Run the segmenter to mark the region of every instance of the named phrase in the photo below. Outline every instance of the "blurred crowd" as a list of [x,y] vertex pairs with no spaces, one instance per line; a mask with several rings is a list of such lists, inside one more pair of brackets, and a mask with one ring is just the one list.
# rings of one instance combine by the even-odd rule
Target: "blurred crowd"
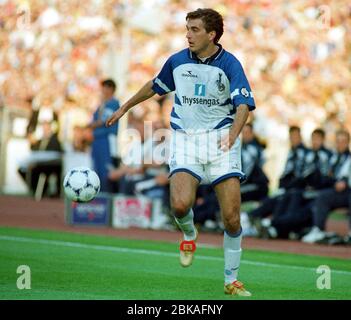
[[169,55],[185,46],[185,14],[198,7],[210,6],[222,13],[225,20],[225,32],[221,41],[224,47],[235,54],[243,64],[252,85],[259,108],[255,114],[260,132],[267,137],[274,136],[277,131],[292,124],[300,125],[306,138],[319,123],[328,123],[327,131],[343,123],[351,130],[350,92],[351,14],[351,6],[348,0],[331,1],[305,0],[292,1],[252,0],[193,1],[177,0],[126,1],[118,0],[99,1],[91,0],[82,3],[77,0],[67,1],[45,1],[1,0],[0,5],[0,91],[2,98],[7,105],[26,106],[25,102],[28,97],[36,97],[39,104],[45,104],[59,111],[72,107],[66,99],[73,99],[74,106],[92,111],[97,103],[96,91],[106,66],[111,61],[102,59],[111,53],[123,50],[128,53],[128,71],[125,79],[117,79],[126,82],[125,92],[121,93],[123,99],[156,74]]
[[[284,169],[285,155],[288,151],[289,127],[295,125],[299,127],[302,138],[307,142],[315,128],[320,127],[325,131],[325,147],[335,149],[335,131],[342,129],[351,131],[351,6],[348,0],[299,0],[295,1],[277,0],[210,0],[196,1],[174,0],[105,0],[69,1],[49,0],[0,0],[0,106],[28,108],[46,132],[45,123],[51,122],[50,128],[66,151],[88,152],[94,142],[94,136],[91,125],[94,113],[102,100],[100,89],[101,80],[112,76],[117,82],[116,96],[123,102],[143,84],[157,73],[169,55],[185,47],[185,14],[199,7],[210,7],[219,11],[224,16],[225,32],[220,42],[227,49],[235,54],[242,63],[254,93],[257,107],[250,120],[252,124],[244,134],[259,132],[259,145],[265,145],[265,162],[259,157],[253,161],[260,163],[260,201],[268,194],[268,179],[273,187],[279,187],[279,175]],[[148,120],[153,121],[155,126],[167,128],[172,104],[172,97],[156,97],[136,107],[129,116],[128,125],[142,131],[141,124]],[[139,168],[130,169],[119,165],[117,158],[108,168],[119,167],[109,175],[109,180],[118,181],[122,190],[133,190],[139,179],[132,181],[127,176],[141,173]],[[159,185],[166,185],[164,178],[165,167],[142,168],[157,179]],[[196,204],[202,208],[215,208],[216,204],[207,205],[205,200],[212,197],[211,191],[202,188]],[[250,160],[254,154],[261,154],[260,148],[253,152],[250,147],[243,151],[243,156]],[[41,138],[29,130],[29,138],[33,143]],[[253,170],[251,163],[246,170]],[[137,190],[144,190],[140,184]],[[247,187],[250,193],[256,192]]]

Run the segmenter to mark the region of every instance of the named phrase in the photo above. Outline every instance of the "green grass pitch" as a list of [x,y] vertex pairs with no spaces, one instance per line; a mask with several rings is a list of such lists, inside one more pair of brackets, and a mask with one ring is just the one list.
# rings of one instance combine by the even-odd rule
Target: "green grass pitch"
[[[223,292],[223,251],[219,248],[211,248],[199,247],[192,266],[185,269],[178,264],[178,244],[123,239],[108,237],[1,227],[0,232],[0,299],[174,299],[213,299],[218,300],[243,298],[226,296]],[[244,250],[239,274],[239,278],[253,294],[253,299],[351,299],[351,261],[331,258],[297,255],[250,250]],[[31,271],[31,289],[19,290],[16,285],[19,275],[16,271],[19,265],[28,265]],[[318,289],[316,283],[321,274],[317,273],[317,268],[321,265],[328,265],[331,270],[331,289]]]

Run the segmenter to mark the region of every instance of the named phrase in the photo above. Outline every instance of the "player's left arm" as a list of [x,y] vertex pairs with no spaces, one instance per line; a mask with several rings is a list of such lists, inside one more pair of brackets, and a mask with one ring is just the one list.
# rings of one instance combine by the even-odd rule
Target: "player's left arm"
[[237,108],[235,119],[233,124],[228,135],[224,136],[221,140],[220,150],[226,151],[230,149],[234,144],[239,135],[247,120],[249,115],[249,106],[245,104],[240,104]]
[[230,149],[234,144],[240,133],[248,118],[249,112],[255,109],[255,103],[252,92],[250,86],[240,62],[233,56],[228,58],[227,64],[225,68],[227,76],[229,80],[230,86],[230,96],[232,104],[235,109],[235,119],[228,135],[223,137],[221,140],[220,150],[226,151]]

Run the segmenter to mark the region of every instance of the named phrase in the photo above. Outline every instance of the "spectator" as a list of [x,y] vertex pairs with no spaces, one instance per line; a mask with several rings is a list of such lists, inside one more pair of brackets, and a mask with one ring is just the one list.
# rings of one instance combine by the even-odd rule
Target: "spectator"
[[322,190],[312,205],[311,210],[312,210],[313,226],[310,232],[303,237],[301,241],[308,243],[314,243],[323,240],[328,236],[325,230],[327,218],[331,210],[342,207],[348,207],[349,211],[350,231],[351,231],[350,199],[351,157],[349,148],[350,140],[350,135],[348,131],[344,130],[339,130],[336,135],[336,152],[333,156],[332,161],[332,176],[329,177],[329,181],[333,181],[333,186],[326,189]]
[[122,158],[121,165],[117,168],[112,168],[109,170],[108,177],[111,182],[118,184],[118,192],[122,193],[126,195],[135,195],[135,184],[143,180],[144,178],[144,169],[143,165],[144,153],[144,147],[146,139],[144,127],[144,122],[142,117],[137,117],[131,116],[132,128],[136,129],[136,134],[133,134],[131,142],[129,144],[128,149],[126,153]]
[[[42,173],[48,178],[52,175],[56,180],[56,189],[51,196],[59,196],[61,189],[61,181],[62,163],[61,158],[62,148],[57,136],[57,132],[53,132],[53,123],[46,121],[40,123],[42,131],[42,136],[38,140],[35,135],[35,132],[38,122],[39,111],[33,111],[27,130],[28,134],[28,139],[30,143],[31,155],[20,164],[18,171],[27,184],[31,192],[35,192],[38,186],[39,178]],[[48,179],[45,179],[45,182],[43,192],[47,191],[48,183]]]
[[289,152],[287,161],[285,167],[284,171],[279,181],[279,187],[285,189],[289,189],[298,187],[304,184],[302,176],[305,164],[305,160],[308,150],[304,145],[302,141],[301,131],[299,127],[295,126],[291,126],[289,129],[289,134],[291,146],[291,150]]
[[330,162],[332,154],[330,150],[325,147],[326,138],[325,131],[319,128],[313,131],[311,137],[311,149],[308,153],[305,160],[306,161],[302,175],[305,183],[305,187],[314,189],[319,190],[328,185],[327,178],[330,172]]
[[289,152],[283,173],[280,179],[280,187],[281,189],[280,194],[273,197],[268,197],[264,199],[259,207],[249,212],[249,218],[252,220],[257,220],[254,222],[259,222],[260,219],[265,218],[280,211],[279,205],[284,204],[283,199],[286,191],[295,188],[301,187],[303,183],[302,173],[305,165],[305,160],[308,150],[303,144],[301,135],[300,128],[296,126],[292,126],[289,130],[289,135],[291,148]]
[[[135,191],[140,192],[151,198],[162,198],[165,205],[169,205],[168,196],[168,185],[169,183],[168,178],[169,170],[167,164],[167,158],[169,143],[168,136],[157,137],[157,132],[160,133],[165,127],[161,119],[158,119],[152,122],[153,132],[152,136],[145,141],[143,150],[144,160],[143,167],[144,177],[142,181],[135,185]],[[151,161],[151,163],[146,163],[146,159]],[[162,132],[166,134],[166,131]]]
[[101,102],[93,116],[93,122],[89,125],[93,130],[94,139],[92,145],[92,156],[94,168],[100,179],[102,192],[108,192],[112,191],[112,187],[109,183],[108,176],[108,171],[111,166],[118,167],[117,150],[117,139],[118,123],[110,127],[105,127],[105,122],[119,107],[119,101],[114,96],[116,85],[114,81],[110,79],[108,79],[101,82]]
[[216,230],[220,228],[219,224],[220,222],[220,210],[218,201],[214,190],[212,186],[208,184],[204,184],[199,186],[196,194],[196,201],[193,209],[194,211],[194,223],[201,227],[203,231],[208,230],[206,231],[211,231]]
[[298,188],[292,189],[286,192],[279,203],[278,208],[275,209],[275,213],[272,220],[264,220],[260,227],[260,236],[267,238],[286,238],[290,236],[299,237],[299,235],[306,227],[311,227],[312,221],[312,217],[310,209],[313,199],[318,195],[318,191],[326,186],[326,179],[329,173],[330,165],[331,151],[324,147],[325,137],[325,132],[321,129],[315,129],[311,135],[312,147],[306,156],[303,174],[305,185]]
[[169,182],[168,178],[169,174],[169,169],[167,163],[169,151],[169,131],[164,130],[165,126],[163,121],[158,114],[157,117],[152,123],[153,134],[145,141],[143,151],[144,158],[143,169],[144,175],[143,179],[134,185],[134,194],[142,194],[149,198],[153,201],[153,214],[151,228],[158,229],[168,228],[170,220],[169,211],[170,203]]
[[242,133],[242,165],[243,171],[246,175],[245,183],[241,187],[241,196],[242,202],[251,201],[260,201],[267,196],[268,192],[268,183],[269,181],[262,168],[264,162],[263,155],[263,150],[264,146],[259,142],[253,131],[252,124],[249,123],[244,126]]

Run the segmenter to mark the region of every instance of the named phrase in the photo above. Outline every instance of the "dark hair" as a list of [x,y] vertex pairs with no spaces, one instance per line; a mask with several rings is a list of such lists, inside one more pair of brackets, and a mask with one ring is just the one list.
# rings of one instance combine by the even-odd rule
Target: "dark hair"
[[251,122],[249,122],[244,125],[247,127],[248,127],[252,130],[253,130],[253,126]]
[[291,132],[296,132],[300,133],[300,127],[296,126],[290,126],[289,129],[289,134],[293,133]]
[[189,12],[186,17],[186,20],[191,19],[201,19],[203,22],[207,33],[214,31],[216,32],[216,35],[214,39],[214,44],[218,43],[219,40],[223,34],[223,19],[221,15],[216,11],[212,9],[204,8],[206,9],[200,9],[200,8],[192,12]]
[[115,81],[111,79],[108,79],[101,81],[101,86],[106,87],[108,87],[112,89],[114,93],[114,91],[115,91],[117,87]]
[[336,133],[336,136],[342,135],[346,137],[347,137],[347,138],[350,142],[350,134],[347,130],[343,129],[339,129]]
[[312,133],[312,135],[316,134],[322,136],[320,137],[325,138],[325,131],[323,129],[319,128],[315,129]]

